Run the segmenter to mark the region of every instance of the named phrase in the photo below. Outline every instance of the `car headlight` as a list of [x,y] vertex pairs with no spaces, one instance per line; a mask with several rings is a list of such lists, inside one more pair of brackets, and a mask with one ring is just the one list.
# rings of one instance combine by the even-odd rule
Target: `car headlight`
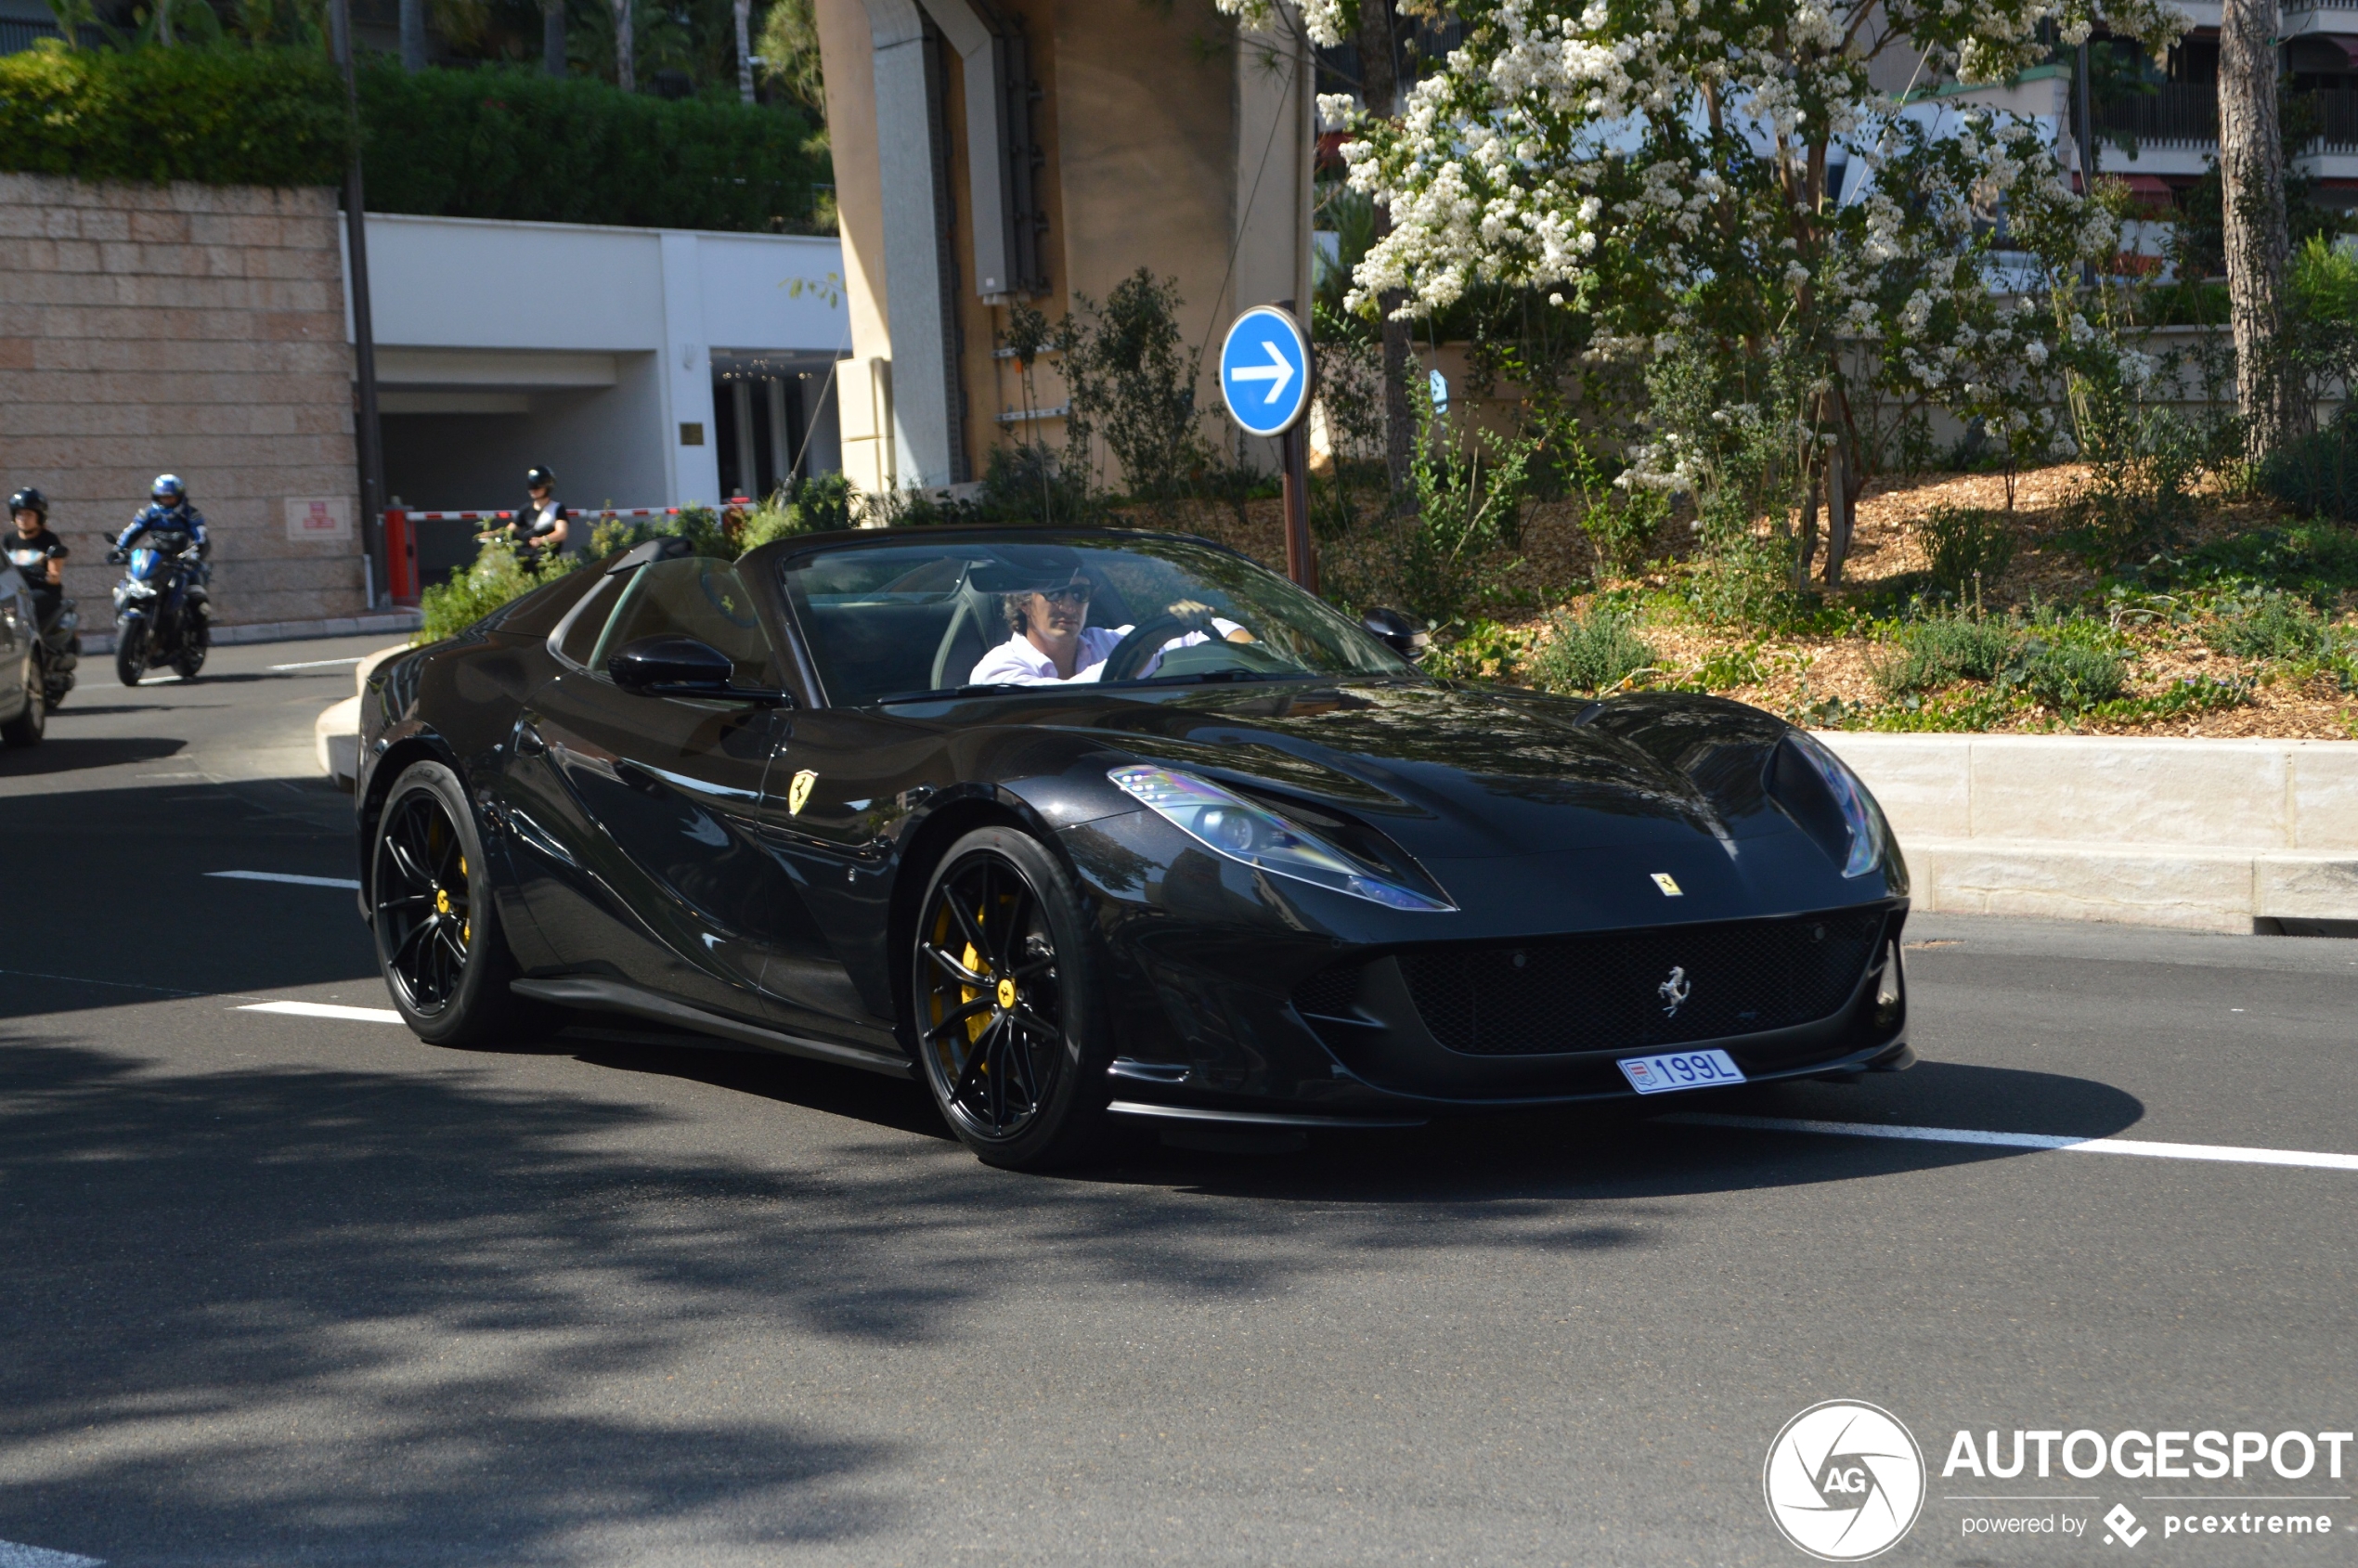
[[1863,783],[1833,752],[1810,734],[1797,730],[1788,732],[1784,742],[1811,769],[1829,793],[1848,836],[1842,872],[1846,877],[1859,877],[1875,870],[1883,862],[1889,845],[1888,828],[1882,812]]
[[1108,780],[1193,838],[1222,856],[1272,875],[1295,879],[1403,911],[1452,912],[1456,907],[1445,899],[1405,887],[1351,855],[1321,840],[1269,809],[1199,777],[1168,769],[1139,765],[1109,769]]

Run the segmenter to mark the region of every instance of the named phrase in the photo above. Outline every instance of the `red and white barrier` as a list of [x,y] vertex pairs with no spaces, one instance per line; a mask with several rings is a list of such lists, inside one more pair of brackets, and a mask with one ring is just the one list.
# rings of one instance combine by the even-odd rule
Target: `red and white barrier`
[[[411,525],[423,522],[458,522],[497,525],[512,521],[518,513],[513,510],[431,511],[412,509],[389,509],[382,513],[383,534],[386,543],[390,596],[395,603],[414,604],[420,602],[422,587],[417,563],[416,538]],[[662,507],[569,509],[569,516],[593,525],[610,519],[631,519],[679,516],[685,508]],[[739,496],[723,500],[722,507],[745,507],[753,504],[750,498]]]

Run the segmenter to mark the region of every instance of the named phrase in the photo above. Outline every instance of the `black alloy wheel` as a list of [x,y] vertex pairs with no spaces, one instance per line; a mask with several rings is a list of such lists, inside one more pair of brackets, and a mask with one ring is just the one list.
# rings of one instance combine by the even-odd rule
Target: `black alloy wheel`
[[425,761],[408,768],[390,790],[374,831],[369,885],[373,930],[380,964],[395,1005],[414,1033],[434,1043],[473,1046],[529,1031],[538,1011],[510,994],[514,969],[499,928],[477,827],[458,776],[441,763]]
[[132,621],[122,626],[118,633],[116,666],[119,682],[125,687],[137,686],[148,667],[149,630],[144,621]]
[[917,1053],[937,1104],[957,1135],[988,1163],[1038,1170],[1085,1156],[1096,1142],[1107,1098],[1105,1033],[1097,1022],[1093,964],[1069,875],[1036,840],[1014,829],[987,828],[962,837],[938,869],[920,908],[912,990]]

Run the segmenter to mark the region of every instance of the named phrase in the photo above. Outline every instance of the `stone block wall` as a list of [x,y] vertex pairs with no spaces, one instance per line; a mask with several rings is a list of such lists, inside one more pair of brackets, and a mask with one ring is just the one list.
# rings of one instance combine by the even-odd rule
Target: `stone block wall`
[[[111,619],[105,551],[162,471],[180,473],[213,532],[214,596],[220,623],[295,621],[352,615],[365,608],[338,210],[331,189],[97,184],[54,176],[0,173],[0,494],[32,484],[52,499],[52,524],[72,551],[65,579],[93,629]],[[296,512],[340,519],[343,526],[295,538],[288,501],[330,501],[325,512],[302,505]]]

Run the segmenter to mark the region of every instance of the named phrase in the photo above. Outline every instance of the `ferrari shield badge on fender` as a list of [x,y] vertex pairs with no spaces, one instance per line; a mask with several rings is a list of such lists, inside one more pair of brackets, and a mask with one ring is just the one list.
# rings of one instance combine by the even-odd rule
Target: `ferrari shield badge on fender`
[[1666,873],[1652,873],[1652,880],[1665,897],[1680,897],[1684,895],[1682,890],[1673,876]]
[[798,815],[810,797],[818,776],[813,770],[801,770],[795,774],[790,784],[787,799],[790,815]]

